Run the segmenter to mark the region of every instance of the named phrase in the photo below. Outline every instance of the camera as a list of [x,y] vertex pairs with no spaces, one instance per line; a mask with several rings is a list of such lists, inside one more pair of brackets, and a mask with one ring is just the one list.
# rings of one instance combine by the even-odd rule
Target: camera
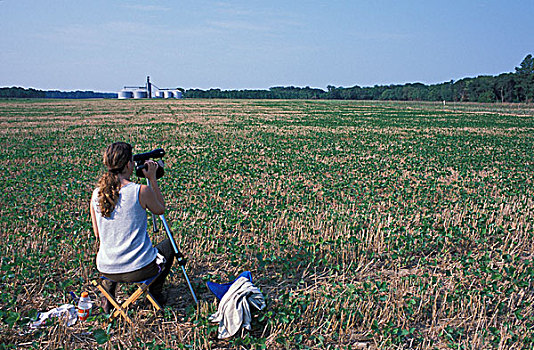
[[[140,178],[144,178],[145,176],[142,170],[146,168],[145,162],[150,159],[154,159],[153,160],[162,158],[165,154],[165,152],[162,148],[158,148],[148,152],[136,154],[132,157],[136,165],[136,176]],[[164,175],[163,160],[157,161],[158,165],[156,172],[156,178],[159,179]]]

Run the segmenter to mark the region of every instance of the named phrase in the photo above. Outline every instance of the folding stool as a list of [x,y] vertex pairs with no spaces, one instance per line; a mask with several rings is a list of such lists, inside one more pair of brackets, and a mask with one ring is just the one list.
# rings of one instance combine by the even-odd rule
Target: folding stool
[[[102,294],[106,297],[115,308],[114,312],[112,313],[111,318],[114,318],[120,315],[132,325],[133,325],[133,322],[127,314],[127,310],[128,306],[136,301],[141,295],[146,294],[146,297],[156,309],[156,311],[160,311],[162,308],[149,291],[150,286],[159,276],[161,272],[156,275],[148,279],[142,281],[134,282],[116,282],[119,283],[134,284],[138,287],[134,293],[132,294],[120,305],[114,297],[108,293],[99,280],[94,280],[90,282],[99,289]],[[101,279],[111,280],[101,275]]]
[[221,300],[224,295],[230,289],[231,285],[241,277],[245,277],[246,278],[251,282],[252,282],[252,276],[250,271],[245,271],[240,274],[234,281],[226,283],[221,284],[209,281],[206,284],[209,290],[216,296],[218,300]]

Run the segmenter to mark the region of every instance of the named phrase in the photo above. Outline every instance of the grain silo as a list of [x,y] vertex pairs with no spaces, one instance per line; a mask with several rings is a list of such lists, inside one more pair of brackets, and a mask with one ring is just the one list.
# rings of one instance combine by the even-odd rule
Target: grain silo
[[160,88],[155,85],[151,83],[149,75],[147,79],[145,86],[125,86],[118,94],[118,99],[132,99],[130,98],[139,99],[152,98],[152,97],[169,99],[170,98],[175,98],[179,99],[183,97],[182,92],[178,89]]
[[147,90],[143,89],[133,90],[133,98],[138,99],[147,98],[148,94],[147,95]]
[[128,90],[122,89],[124,90],[119,91],[118,94],[118,99],[129,99],[133,98],[133,92]]
[[169,90],[164,90],[164,98],[174,98],[174,94],[173,91]]

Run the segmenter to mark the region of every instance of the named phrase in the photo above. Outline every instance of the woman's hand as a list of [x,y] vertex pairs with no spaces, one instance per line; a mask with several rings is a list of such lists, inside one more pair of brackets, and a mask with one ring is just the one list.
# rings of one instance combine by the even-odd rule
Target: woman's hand
[[155,161],[151,160],[148,160],[145,162],[146,168],[142,169],[144,176],[151,181],[156,179],[156,171],[158,167],[158,165]]

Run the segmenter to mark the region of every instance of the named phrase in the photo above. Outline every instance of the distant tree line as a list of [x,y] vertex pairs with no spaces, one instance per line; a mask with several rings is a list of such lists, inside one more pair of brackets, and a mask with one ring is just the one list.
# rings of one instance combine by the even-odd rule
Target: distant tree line
[[[390,100],[413,101],[447,101],[470,102],[534,102],[534,59],[530,53],[524,59],[514,73],[504,73],[497,76],[489,76],[485,75],[474,78],[468,78],[431,85],[427,85],[420,83],[410,83],[402,85],[376,85],[372,87],[365,87],[355,86],[346,88],[329,85],[326,90],[308,87],[272,87],[267,90],[230,90],[212,89],[206,90],[196,89],[184,90],[183,98],[256,99],[328,99],[351,100]],[[117,93],[104,93],[89,91],[74,91],[70,92],[56,91],[45,91],[15,87],[9,88],[0,88],[0,98],[49,98],[72,99],[99,98],[117,98]]]
[[217,98],[240,99],[329,99],[352,100],[390,100],[413,101],[454,101],[477,102],[534,102],[534,59],[530,54],[525,57],[520,66],[515,68],[515,73],[504,73],[497,76],[479,76],[475,78],[466,78],[456,81],[452,81],[431,85],[427,85],[420,83],[410,83],[402,85],[377,85],[373,87],[363,87],[357,86],[346,88],[342,87],[328,86],[326,91],[321,89],[306,87],[273,87],[268,90],[229,90],[211,89],[207,90],[193,89],[184,92],[184,98]]
[[291,87],[272,87],[267,90],[229,90],[211,89],[207,90],[195,89],[186,90],[184,94],[184,98],[217,98],[240,99],[314,99],[325,98],[325,91],[321,89],[306,87],[305,88],[289,86]]
[[102,98],[117,98],[117,93],[106,93],[90,91],[60,91],[56,90],[52,91],[45,91],[33,89],[31,88],[27,89],[19,87],[5,87],[0,89],[0,98],[40,98],[47,99],[45,98],[64,99],[79,99]]
[[88,91],[74,91],[68,92],[60,91],[54,90],[56,91],[45,91],[45,98],[69,99],[78,99],[101,98],[117,98],[117,93],[107,93]]

